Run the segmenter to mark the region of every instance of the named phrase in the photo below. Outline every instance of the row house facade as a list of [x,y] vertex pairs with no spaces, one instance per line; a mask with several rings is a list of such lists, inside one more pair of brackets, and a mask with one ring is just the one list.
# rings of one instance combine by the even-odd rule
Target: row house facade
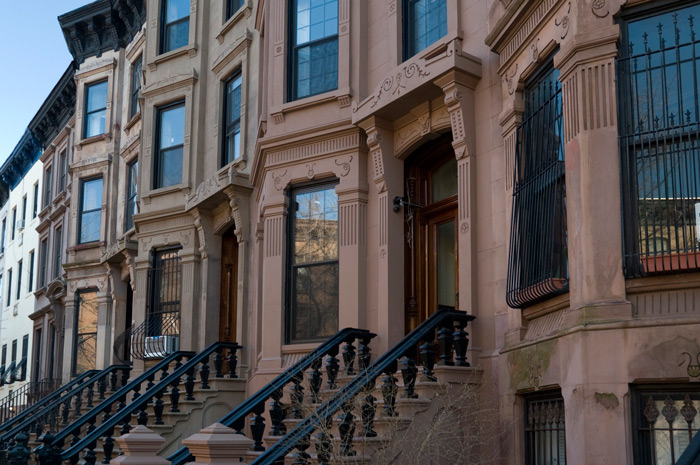
[[[482,387],[483,415],[498,419],[498,431],[483,448],[491,462],[518,465],[581,463],[673,464],[696,433],[700,403],[697,328],[700,200],[699,83],[700,44],[693,20],[700,14],[698,1],[439,0],[137,1],[99,0],[58,18],[75,61],[35,119],[41,135],[45,199],[37,225],[50,257],[39,261],[48,270],[36,293],[34,352],[53,355],[64,382],[85,370],[131,361],[138,373],[175,350],[200,351],[216,340],[240,343],[238,372],[250,397],[340,329],[361,328],[374,332],[373,353],[382,354],[441,309],[462,310],[476,318],[469,326],[469,379]],[[33,371],[37,379],[49,376],[50,358]],[[209,410],[212,421],[232,407],[222,404]],[[75,110],[58,112],[72,98]]]
[[4,419],[10,409],[23,403],[30,388],[26,385],[30,378],[29,374],[34,360],[30,351],[33,338],[30,316],[34,309],[34,298],[33,291],[37,288],[38,236],[35,228],[39,222],[38,214],[41,201],[41,179],[42,167],[40,146],[32,133],[27,129],[0,169],[0,185],[3,204],[0,216],[0,249],[3,265],[0,269],[1,275],[0,281],[2,309],[0,324],[0,412]]

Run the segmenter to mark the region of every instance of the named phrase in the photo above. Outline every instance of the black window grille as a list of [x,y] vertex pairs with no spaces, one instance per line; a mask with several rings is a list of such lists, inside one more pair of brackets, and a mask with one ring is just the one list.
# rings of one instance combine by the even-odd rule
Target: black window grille
[[700,269],[700,231],[697,219],[700,213],[700,34],[695,33],[694,18],[700,18],[700,3],[693,6],[629,19],[624,23],[623,40],[617,63],[619,114],[619,141],[622,177],[624,269],[628,278],[666,272],[690,271]]
[[634,461],[635,465],[674,465],[697,432],[700,424],[700,386],[667,384],[663,385],[633,386],[631,399],[632,411]]
[[525,439],[526,465],[566,465],[565,415],[564,402],[561,395],[558,391],[531,396],[526,399],[525,432]]
[[447,0],[408,0],[403,2],[404,7],[403,14],[403,25],[404,37],[403,58],[406,60],[423,50],[447,34]]
[[136,114],[140,112],[140,106],[138,97],[141,86],[142,62],[142,57],[139,57],[134,63],[131,68],[131,90],[130,113],[130,118],[133,118]]
[[339,288],[338,222],[338,199],[334,185],[327,185],[309,187],[291,191],[290,202],[290,239],[288,261],[288,287],[287,338],[289,342],[298,342],[315,340],[328,337],[338,330]]
[[146,321],[147,325],[145,329],[146,337],[162,336],[166,330],[168,335],[179,336],[179,318],[181,307],[181,298],[182,276],[179,253],[180,247],[156,250],[152,254],[152,265],[148,272],[149,288]]
[[561,85],[558,80],[559,73],[550,62],[526,87],[524,92],[525,108],[522,124],[517,132],[509,263],[507,279],[507,303],[514,308],[524,307],[568,290],[568,259],[566,213],[565,167]]
[[289,32],[291,48],[289,56],[290,61],[289,100],[291,101],[337,89],[338,81],[338,0],[296,0],[290,2],[290,28]]

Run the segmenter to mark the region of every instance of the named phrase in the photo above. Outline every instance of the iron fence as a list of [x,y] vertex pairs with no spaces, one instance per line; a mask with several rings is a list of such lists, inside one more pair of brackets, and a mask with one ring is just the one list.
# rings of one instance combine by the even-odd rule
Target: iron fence
[[526,436],[526,465],[566,465],[565,417],[564,402],[560,394],[556,393],[545,398],[528,399],[526,403],[526,424],[525,428]]

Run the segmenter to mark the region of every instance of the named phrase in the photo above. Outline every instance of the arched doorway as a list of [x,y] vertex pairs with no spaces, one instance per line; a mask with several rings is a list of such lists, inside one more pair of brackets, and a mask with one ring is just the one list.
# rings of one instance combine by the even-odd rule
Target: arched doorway
[[222,236],[221,249],[221,279],[219,341],[232,342],[236,340],[237,325],[236,302],[237,304],[238,260],[238,240],[235,234],[235,226],[231,226]]
[[458,282],[457,201],[457,164],[450,133],[423,145],[407,158],[405,164],[405,189],[403,203],[406,241],[405,248],[406,259],[405,294],[406,310],[405,328],[408,333],[440,307],[459,308]]

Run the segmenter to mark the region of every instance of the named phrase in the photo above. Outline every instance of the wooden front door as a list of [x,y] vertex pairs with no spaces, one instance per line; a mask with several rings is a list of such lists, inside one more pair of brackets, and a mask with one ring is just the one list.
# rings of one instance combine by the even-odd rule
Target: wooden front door
[[233,227],[222,236],[221,277],[220,317],[219,332],[219,341],[232,342],[236,340],[237,328],[236,324],[237,318],[236,310],[237,294],[237,284],[238,244]]
[[405,330],[410,331],[441,307],[459,308],[458,285],[457,185],[457,167],[455,155],[451,145],[451,138],[444,137],[420,147],[406,162],[406,182],[404,210],[406,235],[406,313]]

